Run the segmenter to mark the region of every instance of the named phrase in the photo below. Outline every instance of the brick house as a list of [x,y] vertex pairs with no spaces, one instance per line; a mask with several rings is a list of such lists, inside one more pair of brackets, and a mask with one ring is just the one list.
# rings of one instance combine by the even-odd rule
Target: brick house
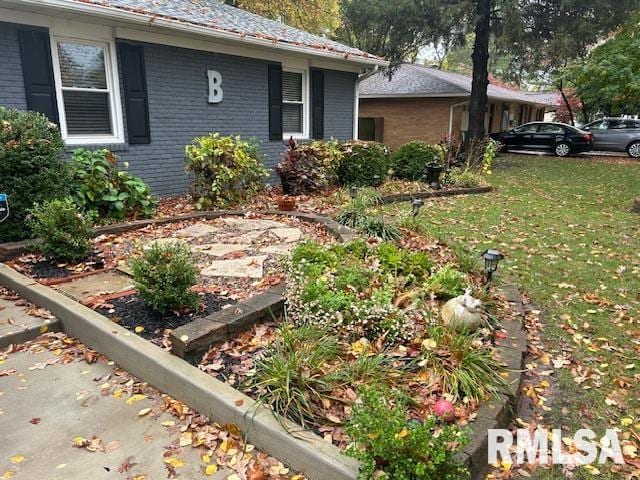
[[[379,71],[362,80],[359,85],[359,138],[382,141],[393,149],[411,140],[422,140],[436,144],[446,135],[452,135],[461,140],[468,127],[468,107],[472,81],[471,77],[414,64],[401,64],[389,80],[383,71]],[[554,96],[534,94],[489,84],[488,91],[489,103],[485,118],[485,129],[489,133],[512,128],[526,122],[542,119]]]
[[387,64],[384,60],[355,49],[250,13],[216,0],[0,0],[0,106],[41,111],[60,126],[68,151],[78,147],[109,148],[130,164],[130,170],[149,182],[155,195],[184,194],[189,182],[184,172],[184,148],[194,137],[216,132],[256,138],[269,168],[279,161],[289,135],[300,139],[319,138],[351,139],[357,137],[357,83],[360,74]]

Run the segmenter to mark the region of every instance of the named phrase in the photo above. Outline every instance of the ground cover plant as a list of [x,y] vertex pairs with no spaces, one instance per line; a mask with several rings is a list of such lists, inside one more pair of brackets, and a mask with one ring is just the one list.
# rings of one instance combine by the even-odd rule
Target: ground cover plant
[[[507,155],[498,157],[489,181],[497,189],[486,197],[463,197],[430,201],[429,216],[418,216],[421,230],[440,237],[446,228],[446,241],[451,244],[478,252],[497,245],[507,257],[501,266],[502,277],[514,277],[534,303],[527,315],[531,374],[526,377],[523,392],[533,403],[538,425],[550,428],[564,427],[570,438],[577,428],[591,428],[600,436],[606,428],[618,428],[627,466],[605,465],[546,469],[539,466],[519,466],[538,479],[567,479],[568,472],[578,479],[605,478],[615,480],[638,469],[637,421],[640,416],[640,401],[635,386],[640,378],[638,355],[640,300],[634,292],[640,291],[640,237],[638,233],[638,214],[629,210],[640,180],[640,165],[634,162],[587,158],[568,159],[560,162],[552,158]],[[384,213],[401,217],[407,213],[406,205],[389,205]],[[491,473],[497,478],[512,478],[516,467],[507,466]]]
[[411,400],[404,394],[396,390],[368,387],[363,390],[359,402],[354,405],[352,414],[346,426],[346,431],[353,440],[346,453],[363,462],[358,479],[363,480],[377,479],[420,480],[442,479],[447,480],[461,480],[469,477],[468,472],[453,458],[454,452],[468,443],[468,436],[457,426],[440,422],[433,414],[426,419],[408,419],[408,404]]
[[2,192],[8,195],[10,214],[9,218],[0,224],[0,241],[5,242],[29,238],[32,234],[26,225],[25,220],[29,210],[36,204],[55,199],[62,199],[68,194],[69,178],[65,163],[62,157],[64,145],[58,126],[48,120],[44,115],[34,112],[26,112],[0,107],[0,179]]

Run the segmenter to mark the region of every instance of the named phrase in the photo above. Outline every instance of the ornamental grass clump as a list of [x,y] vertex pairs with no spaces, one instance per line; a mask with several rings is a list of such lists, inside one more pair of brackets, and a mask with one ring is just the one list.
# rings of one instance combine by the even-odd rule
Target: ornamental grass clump
[[141,297],[153,310],[163,313],[172,310],[183,308],[195,308],[198,304],[198,296],[190,290],[197,283],[198,275],[198,270],[192,257],[189,246],[180,242],[161,244],[155,242],[138,257],[131,260],[131,267],[135,286]]
[[484,344],[478,334],[470,334],[466,332],[457,333],[442,326],[431,327],[427,333],[427,339],[423,341],[420,359],[418,363],[420,369],[433,373],[441,384],[444,392],[452,396],[455,400],[467,398],[474,400],[481,400],[488,396],[496,396],[508,392],[508,385],[504,377],[506,370],[496,358],[493,347]]
[[468,435],[457,426],[441,423],[432,415],[423,420],[408,419],[410,399],[398,390],[376,387],[362,389],[358,403],[353,406],[351,415],[346,424],[345,429],[352,441],[347,450],[347,455],[358,459],[361,463],[358,480],[384,479],[393,480],[461,480],[469,477],[468,471],[455,460],[454,454],[468,443]]
[[79,211],[74,203],[69,197],[63,200],[51,200],[34,206],[30,211],[29,225],[34,236],[38,238],[37,243],[38,249],[49,258],[64,261],[74,261],[79,260],[87,256],[91,250],[92,223],[90,218]]
[[250,384],[257,389],[261,400],[272,408],[274,412],[297,423],[305,428],[309,428],[318,418],[315,404],[322,401],[342,380],[342,375],[338,372],[328,370],[327,364],[338,360],[341,352],[337,338],[316,326],[302,326],[296,327],[285,322],[278,330],[275,342],[266,348],[263,357],[256,361],[256,373]]
[[187,173],[193,173],[195,177],[191,189],[196,208],[200,210],[204,210],[214,207],[222,208],[239,203],[249,198],[259,191],[264,185],[264,181],[268,173],[262,162],[262,157],[255,142],[243,140],[239,137],[227,136],[221,136],[218,132],[211,135],[194,139],[193,143],[185,147],[186,161],[185,169]]
[[401,236],[400,230],[394,225],[387,223],[382,216],[369,213],[370,208],[380,203],[382,197],[374,189],[367,188],[359,191],[355,197],[344,207],[336,214],[336,220],[343,225],[360,231],[371,237],[374,237],[384,241],[395,240]]

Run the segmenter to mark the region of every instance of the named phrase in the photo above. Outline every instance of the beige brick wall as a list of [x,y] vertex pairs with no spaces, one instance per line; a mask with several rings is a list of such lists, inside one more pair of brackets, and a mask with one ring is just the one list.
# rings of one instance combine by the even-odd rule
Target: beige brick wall
[[[431,143],[439,143],[444,135],[448,134],[450,111],[450,106],[464,100],[460,98],[406,98],[384,99],[368,99],[360,98],[359,117],[384,117],[383,142],[393,149],[411,140],[421,140]],[[459,127],[461,119],[459,109],[454,109],[454,125]]]
[[[394,149],[412,140],[421,140],[431,143],[437,143],[441,141],[444,135],[448,134],[450,117],[450,109],[452,105],[462,102],[464,98],[406,98],[374,99],[360,98],[359,111],[359,117],[384,117],[383,137],[382,141],[390,147]],[[500,132],[503,102],[491,102],[494,106],[494,112],[489,132]],[[453,135],[459,139],[463,138],[461,129],[463,110],[459,107],[455,107],[453,113]],[[511,127],[518,125],[518,112],[519,104],[510,101]],[[536,106],[531,106],[530,118],[524,118],[523,123],[535,120]]]

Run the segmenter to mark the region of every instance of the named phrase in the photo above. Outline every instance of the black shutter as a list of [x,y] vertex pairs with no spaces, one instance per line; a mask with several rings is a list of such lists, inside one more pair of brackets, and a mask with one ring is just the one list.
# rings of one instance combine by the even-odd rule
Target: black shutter
[[312,111],[312,135],[313,139],[323,139],[324,135],[324,72],[321,70],[314,70],[311,70]]
[[28,110],[40,112],[47,116],[50,121],[57,123],[59,122],[50,46],[50,38],[47,30],[43,29],[19,28],[18,33],[27,106]]
[[269,97],[268,101],[269,105],[269,140],[283,140],[282,113],[282,67],[278,64],[270,64],[268,67],[268,87]]
[[146,77],[144,59],[144,50],[143,46],[124,43],[119,43],[119,50],[122,69],[123,83],[127,124],[128,140],[129,144],[151,144]]

